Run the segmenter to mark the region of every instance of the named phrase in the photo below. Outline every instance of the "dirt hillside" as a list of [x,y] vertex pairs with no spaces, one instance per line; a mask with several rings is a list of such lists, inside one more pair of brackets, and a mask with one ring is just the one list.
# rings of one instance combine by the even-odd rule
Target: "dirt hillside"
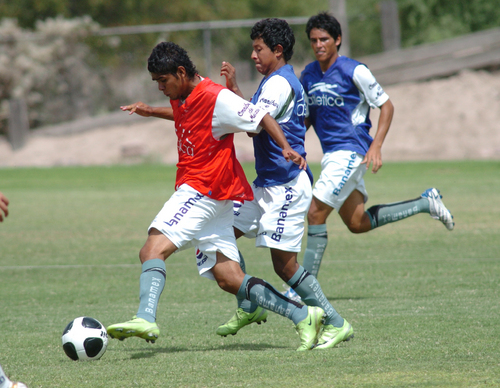
[[[464,71],[457,76],[425,82],[400,84],[384,88],[395,105],[395,116],[383,149],[384,161],[484,159],[500,159],[500,73]],[[5,138],[0,136],[0,167],[30,166],[99,165],[153,161],[171,164],[176,163],[176,143],[172,123],[154,118],[142,118],[124,124],[107,126],[76,133],[57,136],[40,135],[35,131],[24,148],[13,151]],[[235,141],[238,155],[242,161],[253,160],[252,140],[242,134],[236,134]],[[306,146],[309,162],[321,161],[322,152],[313,130],[307,133]],[[372,110],[371,118],[375,128],[378,117],[378,110]]]

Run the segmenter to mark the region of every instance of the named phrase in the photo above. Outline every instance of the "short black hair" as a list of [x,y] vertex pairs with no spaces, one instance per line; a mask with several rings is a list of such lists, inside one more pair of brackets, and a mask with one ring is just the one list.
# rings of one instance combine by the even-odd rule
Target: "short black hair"
[[283,48],[283,56],[286,63],[293,57],[293,49],[295,42],[294,32],[285,20],[274,18],[267,18],[269,19],[264,19],[258,22],[253,27],[250,36],[252,40],[259,38],[261,38],[266,45],[273,51],[277,45],[281,45]]
[[[335,41],[340,36],[342,36],[341,26],[337,19],[332,15],[327,12],[321,12],[316,15],[311,17],[308,21],[306,25],[306,32],[309,39],[310,37],[310,33],[313,28],[322,29],[328,32],[332,37]],[[336,50],[340,49],[341,44],[339,44]]]
[[194,78],[198,72],[195,66],[184,49],[178,45],[172,42],[162,42],[155,46],[148,60],[148,72],[156,74],[171,74],[177,77],[178,66],[181,66],[185,68],[187,74],[190,79]]

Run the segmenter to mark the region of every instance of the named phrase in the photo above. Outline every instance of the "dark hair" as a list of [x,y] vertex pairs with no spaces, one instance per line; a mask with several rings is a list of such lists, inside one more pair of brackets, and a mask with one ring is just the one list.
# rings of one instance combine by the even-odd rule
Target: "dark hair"
[[[332,15],[326,12],[322,12],[312,17],[308,20],[306,27],[306,32],[309,39],[310,37],[310,33],[313,28],[322,29],[328,32],[332,37],[335,41],[340,36],[342,36],[341,28],[340,24],[336,18]],[[340,49],[341,44],[339,44],[336,50]]]
[[155,46],[148,60],[148,70],[150,73],[161,74],[171,74],[177,77],[177,71],[179,66],[184,67],[188,76],[191,80],[197,74],[197,70],[195,66],[192,62],[187,53],[183,48],[172,42],[162,42]]
[[285,62],[288,62],[291,58],[293,54],[293,47],[295,43],[295,40],[293,31],[285,20],[274,18],[267,18],[269,19],[264,19],[256,23],[252,28],[250,36],[253,41],[258,38],[262,38],[263,42],[273,51],[277,45],[281,45],[283,48],[283,55]]

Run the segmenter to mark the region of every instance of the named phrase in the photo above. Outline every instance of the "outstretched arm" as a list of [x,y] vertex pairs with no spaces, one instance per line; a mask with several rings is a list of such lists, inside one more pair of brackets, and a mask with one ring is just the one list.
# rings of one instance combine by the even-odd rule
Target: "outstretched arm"
[[283,155],[287,161],[292,161],[300,167],[298,168],[305,170],[307,166],[307,162],[299,153],[292,149],[287,140],[281,128],[277,122],[268,114],[266,114],[261,121],[260,125],[282,149]]
[[8,215],[8,206],[9,202],[2,192],[0,192],[0,222],[2,222],[4,217],[3,215],[4,213],[6,218]]
[[174,121],[173,111],[171,107],[152,107],[144,103],[140,102],[135,103],[130,105],[119,107],[123,111],[129,111],[131,115],[134,113],[144,117],[155,117],[169,120]]
[[381,110],[378,122],[378,128],[375,137],[362,162],[362,163],[366,165],[367,170],[372,163],[372,173],[376,173],[382,166],[382,160],[381,149],[384,141],[389,129],[393,117],[394,111],[394,106],[389,98],[380,108]]
[[222,62],[221,71],[220,75],[226,77],[226,87],[242,98],[244,98],[243,94],[239,88],[237,84],[236,77],[236,71],[234,67],[228,62]]

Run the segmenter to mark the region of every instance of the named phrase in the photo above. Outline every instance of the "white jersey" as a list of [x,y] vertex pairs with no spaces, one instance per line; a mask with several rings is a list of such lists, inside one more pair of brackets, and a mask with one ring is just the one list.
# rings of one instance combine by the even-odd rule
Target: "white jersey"
[[389,97],[380,87],[370,70],[365,65],[361,64],[356,66],[353,73],[353,82],[360,91],[359,96],[360,100],[359,103],[353,111],[351,117],[352,125],[358,125],[366,121],[370,108],[377,108],[384,104],[389,98]]
[[280,124],[288,122],[292,115],[294,107],[294,100],[289,98],[293,92],[290,84],[287,79],[280,75],[276,75],[269,78],[269,80],[263,85],[257,100],[255,104],[266,111],[268,113]]
[[256,134],[260,132],[262,128],[258,125],[268,111],[263,109],[256,109],[254,105],[236,95],[231,91],[227,89],[222,89],[218,95],[216,101],[212,121],[212,133],[215,139],[219,139],[225,135],[231,133],[247,132]]

